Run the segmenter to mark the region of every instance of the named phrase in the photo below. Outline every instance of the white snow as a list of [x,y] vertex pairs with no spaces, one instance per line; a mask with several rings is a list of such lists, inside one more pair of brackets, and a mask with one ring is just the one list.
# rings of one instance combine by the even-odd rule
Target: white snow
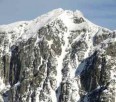
[[[64,12],[64,10],[60,8],[61,9],[56,9],[52,11],[37,18],[31,21],[23,21],[14,23],[7,25],[1,25],[0,28],[0,32],[1,30],[6,32],[8,33],[12,31],[15,31],[16,34],[21,34],[19,35],[15,35],[19,37],[14,40],[17,41],[21,41],[19,40],[24,41],[22,40],[27,41],[30,37],[34,37],[38,30],[42,27],[50,22],[51,22],[60,15]],[[20,27],[21,26],[23,27]]]
[[19,81],[13,86],[16,88],[19,86],[20,86],[20,82]]
[[[57,72],[57,76],[55,76],[57,81],[57,88],[59,87],[61,83],[63,78],[62,74],[63,62],[64,59],[68,53],[67,50],[69,50],[71,46],[71,43],[69,46],[69,39],[68,39],[71,35],[70,36],[70,31],[73,31],[85,29],[87,30],[85,38],[84,38],[81,36],[85,34],[83,32],[74,39],[72,43],[73,43],[76,41],[82,40],[84,39],[87,44],[88,48],[84,53],[84,59],[88,58],[90,56],[90,52],[94,52],[96,49],[100,49],[101,45],[101,43],[98,45],[94,47],[93,44],[93,37],[96,35],[100,35],[102,31],[102,29],[107,30],[110,32],[112,32],[111,31],[105,28],[102,28],[92,23],[83,16],[83,14],[79,11],[74,12],[69,10],[67,10],[57,9],[52,11],[33,20],[29,21],[25,21],[13,23],[14,24],[4,25],[0,26],[0,32],[5,32],[9,41],[9,45],[5,48],[6,53],[10,53],[9,50],[10,47],[18,42],[22,41],[26,41],[30,38],[36,38],[35,47],[38,47],[36,46],[38,42],[42,41],[43,38],[38,38],[37,33],[40,28],[44,26],[57,19],[58,19],[62,20],[65,25],[68,29],[68,31],[63,34],[61,33],[57,36],[60,38],[63,36],[64,45],[63,43],[61,47],[62,49],[62,51],[60,56],[55,56],[55,57],[57,61],[57,66],[56,68]],[[71,79],[75,78],[75,76],[75,72],[77,74],[76,77],[77,78],[80,74],[85,66],[86,62],[87,61],[80,62],[78,61],[78,57],[79,56],[75,55],[76,61],[75,66],[77,67],[75,68],[72,67],[72,62],[68,63],[69,71],[69,76],[65,79]],[[72,98],[74,102],[80,99],[79,90],[79,86],[76,80],[76,79],[74,79],[74,81],[72,83],[72,90],[74,91],[71,95]],[[52,88],[49,82],[47,83],[51,93],[49,95],[45,93],[46,96],[51,98],[53,102],[57,102],[57,98],[59,97],[59,92],[56,97],[55,89],[54,91]],[[4,83],[2,78],[0,78],[0,92],[1,92],[9,88]],[[42,90],[44,80],[38,88],[37,87],[36,94],[36,102],[38,102],[39,98],[40,90]],[[79,24],[74,23],[73,21],[73,17],[77,17],[79,18],[83,17],[83,19],[86,21]],[[115,42],[116,40],[116,38],[110,38],[108,39],[103,41],[102,43],[106,43],[106,44],[110,42]],[[116,75],[114,71],[112,69],[111,72],[111,79],[112,79],[116,80]],[[51,41],[47,41],[50,49],[52,44],[53,44],[53,40],[49,40]],[[15,88],[21,84],[22,83],[18,82],[14,85]],[[1,45],[0,48],[3,52],[4,48],[3,45],[2,47]],[[87,102],[87,97],[85,97],[84,102]],[[41,56],[41,61],[40,65],[42,65],[42,62],[43,60]],[[14,40],[10,38],[13,36],[15,36]],[[116,83],[115,85],[115,91],[116,89]],[[39,67],[38,65],[38,69],[39,71]],[[101,50],[103,50],[102,48]],[[2,57],[2,54],[1,55]],[[99,67],[100,69],[100,66]],[[60,93],[60,90],[59,91]],[[28,95],[28,92],[27,93]],[[31,99],[30,100],[31,102]],[[77,71],[77,73],[76,72]]]
[[48,86],[50,90],[50,96],[52,100],[52,102],[57,102],[57,98],[56,95],[55,90],[52,89],[50,85],[50,82],[48,82]]
[[2,78],[0,76],[0,93],[3,93],[10,89],[10,85],[9,84],[7,85],[6,86]]
[[69,70],[70,74],[70,78],[74,78],[75,76],[76,68],[72,68],[72,67],[69,62],[68,66],[70,69]]
[[67,38],[69,34],[68,31],[67,33],[64,37],[65,44],[63,45],[62,46],[62,51],[61,55],[57,57],[58,64],[56,70],[57,68],[57,86],[58,88],[62,80],[62,75],[61,71],[63,67],[62,63],[63,65],[63,59],[64,59],[66,54],[67,54],[66,50],[68,46],[68,38]]
[[49,40],[51,41],[47,41],[49,46],[50,49],[52,44],[53,44],[53,40]]
[[35,36],[35,35],[39,29],[50,22],[52,22],[52,20],[53,20],[57,17],[62,14],[63,10],[61,9],[58,9],[54,10],[50,12],[47,14],[43,15],[38,18],[36,18],[33,22],[32,20],[30,24],[29,24],[27,29],[29,30],[20,37],[24,40],[27,40],[31,37]]
[[[72,86],[71,86],[73,93],[72,91],[71,98],[72,98],[74,102],[78,102],[80,100],[79,87],[79,83],[77,85],[77,81],[75,79],[72,79],[72,83],[71,81],[72,85],[71,83]],[[79,82],[79,79],[78,81]]]
[[39,102],[39,99],[40,91],[38,87],[36,90],[36,102]]
[[80,18],[80,17],[84,17],[83,13],[81,11],[77,10],[74,12],[74,16]]
[[5,85],[2,78],[0,76],[0,93],[4,88],[5,90]]

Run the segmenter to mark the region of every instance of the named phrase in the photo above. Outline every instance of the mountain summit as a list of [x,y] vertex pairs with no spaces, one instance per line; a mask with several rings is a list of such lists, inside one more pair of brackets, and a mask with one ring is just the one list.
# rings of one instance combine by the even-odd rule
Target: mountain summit
[[33,20],[29,21],[23,21],[14,23],[7,25],[1,25],[0,28],[0,102],[115,102],[116,100],[116,31],[112,31],[106,28],[101,27],[96,25],[92,23],[84,17],[82,13],[78,10],[74,12],[69,10],[56,9]]

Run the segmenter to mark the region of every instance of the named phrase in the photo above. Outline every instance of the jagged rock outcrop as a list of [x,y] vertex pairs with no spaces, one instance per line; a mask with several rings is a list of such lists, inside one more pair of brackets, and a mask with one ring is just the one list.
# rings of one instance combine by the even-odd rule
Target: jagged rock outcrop
[[84,17],[80,11],[75,12],[61,9],[57,9],[46,14],[38,18],[31,21],[18,22],[13,24],[0,26],[0,102],[115,102],[116,100],[116,32],[107,29],[93,24]]

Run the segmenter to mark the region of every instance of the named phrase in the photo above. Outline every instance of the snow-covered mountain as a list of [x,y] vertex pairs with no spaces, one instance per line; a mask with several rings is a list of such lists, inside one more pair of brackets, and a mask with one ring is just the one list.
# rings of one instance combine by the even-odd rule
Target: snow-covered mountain
[[12,24],[0,26],[0,102],[116,102],[116,32],[96,25],[87,20],[80,11],[72,11],[60,9],[56,9],[31,21],[27,21],[17,22]]

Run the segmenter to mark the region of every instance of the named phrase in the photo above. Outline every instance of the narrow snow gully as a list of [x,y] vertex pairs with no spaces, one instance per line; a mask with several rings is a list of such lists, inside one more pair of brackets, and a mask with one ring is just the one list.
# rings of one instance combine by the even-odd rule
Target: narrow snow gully
[[62,71],[61,73],[63,66],[63,60],[65,57],[67,53],[66,51],[69,43],[68,36],[69,36],[69,32],[67,30],[67,33],[64,33],[67,35],[64,35],[63,39],[65,43],[66,44],[62,45],[62,52],[60,56],[57,56],[58,65],[57,68],[57,87],[59,90],[58,91],[57,98],[59,98],[60,92],[60,85],[62,81]]
[[68,35],[70,34],[66,33],[68,34],[64,36],[64,39],[65,43],[66,44],[62,45],[62,51],[61,55],[57,57],[58,64],[57,69],[57,79],[58,79],[57,83],[57,87],[59,87],[62,80],[62,75],[61,71],[63,67],[62,63],[63,65],[63,59],[64,59],[66,54],[67,54],[66,50],[68,45]]

